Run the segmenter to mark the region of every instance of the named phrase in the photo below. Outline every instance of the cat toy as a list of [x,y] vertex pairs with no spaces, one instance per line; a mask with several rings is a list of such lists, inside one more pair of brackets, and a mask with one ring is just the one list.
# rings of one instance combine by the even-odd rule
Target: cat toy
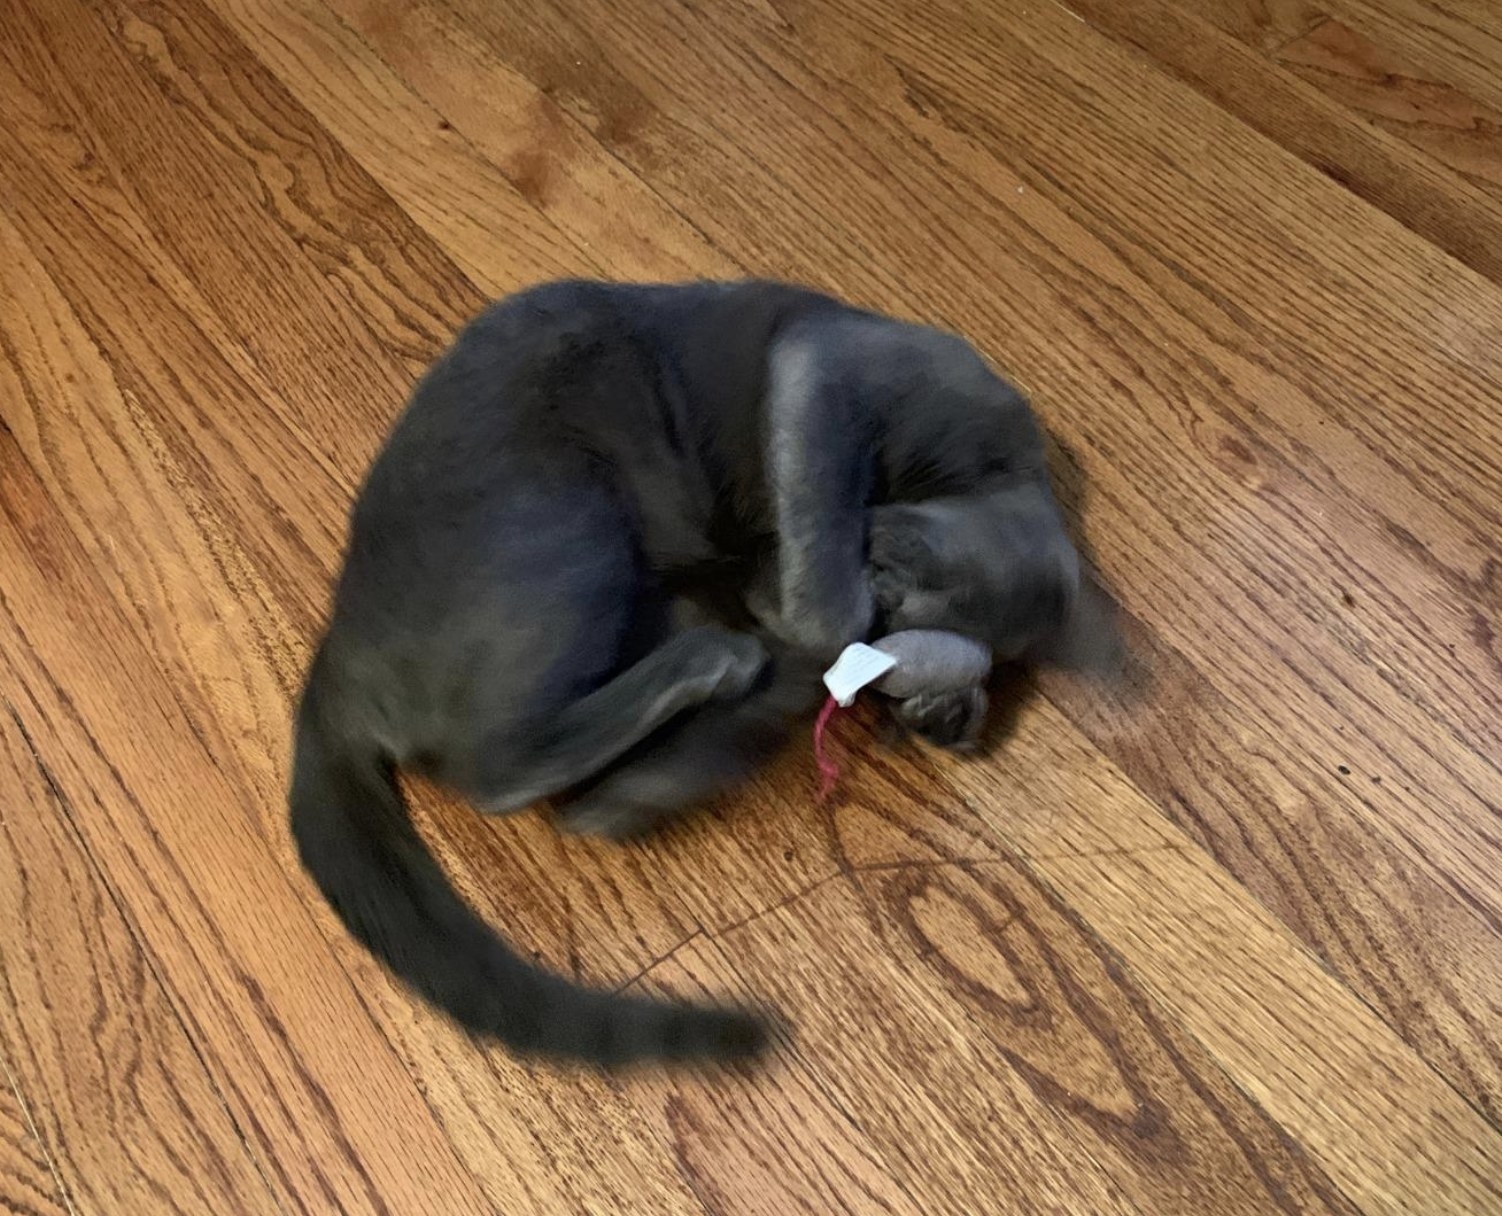
[[825,739],[835,713],[852,705],[860,692],[868,688],[893,699],[904,700],[918,695],[952,692],[982,684],[990,674],[992,659],[989,647],[966,636],[941,630],[909,630],[893,633],[870,644],[856,642],[846,648],[823,677],[830,694],[814,725],[814,753],[821,776],[820,801],[826,800],[838,781],[839,767],[826,753]]

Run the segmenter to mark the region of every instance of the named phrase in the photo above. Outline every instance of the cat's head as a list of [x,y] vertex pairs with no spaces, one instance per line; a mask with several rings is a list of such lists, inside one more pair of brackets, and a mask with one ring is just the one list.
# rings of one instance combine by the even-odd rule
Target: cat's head
[[887,631],[923,628],[951,630],[990,644],[998,660],[1033,659],[1064,661],[1080,650],[1081,631],[1095,631],[1108,625],[1082,575],[1080,555],[1068,536],[1047,487],[1030,483],[983,497],[961,497],[882,505],[872,510],[870,557],[875,593]]

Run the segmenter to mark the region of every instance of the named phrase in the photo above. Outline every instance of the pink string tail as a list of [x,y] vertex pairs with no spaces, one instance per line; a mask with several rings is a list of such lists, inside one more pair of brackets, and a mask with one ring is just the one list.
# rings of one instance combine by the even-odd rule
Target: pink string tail
[[820,803],[826,801],[835,788],[840,775],[840,766],[826,751],[826,736],[833,718],[840,708],[836,699],[831,695],[826,701],[815,722],[813,730],[813,747],[815,760],[821,776],[818,799]]

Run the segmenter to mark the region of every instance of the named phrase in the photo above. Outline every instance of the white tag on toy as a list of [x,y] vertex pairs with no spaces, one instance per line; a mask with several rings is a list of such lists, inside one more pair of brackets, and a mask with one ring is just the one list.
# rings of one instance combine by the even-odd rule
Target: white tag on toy
[[892,656],[864,643],[856,642],[847,647],[823,676],[823,680],[830,693],[843,709],[852,705],[859,691],[880,678],[895,667],[897,660]]

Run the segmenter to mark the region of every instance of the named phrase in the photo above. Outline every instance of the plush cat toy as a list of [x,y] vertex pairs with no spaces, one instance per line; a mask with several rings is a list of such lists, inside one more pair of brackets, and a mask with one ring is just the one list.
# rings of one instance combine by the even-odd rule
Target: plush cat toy
[[861,690],[868,688],[901,702],[925,695],[956,692],[984,685],[990,674],[993,659],[988,646],[960,634],[936,630],[909,630],[891,634],[870,644],[856,643],[846,648],[823,678],[830,695],[816,723],[814,734],[815,755],[822,777],[820,798],[827,797],[838,778],[838,767],[825,753],[824,740],[828,726],[837,709],[851,706]]

